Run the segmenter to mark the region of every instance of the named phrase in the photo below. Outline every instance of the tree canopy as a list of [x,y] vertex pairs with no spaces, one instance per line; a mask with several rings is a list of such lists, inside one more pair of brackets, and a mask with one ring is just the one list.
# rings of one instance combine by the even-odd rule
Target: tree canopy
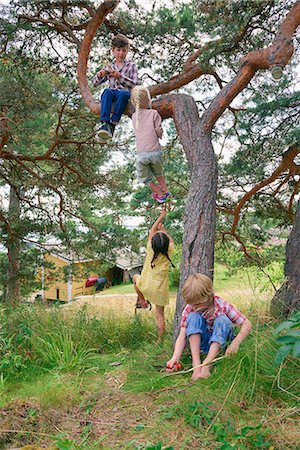
[[[60,108],[55,120],[41,100],[42,116],[37,118],[43,129],[48,127],[41,121],[52,119],[49,129],[49,140],[33,147],[24,140],[23,149],[12,145],[12,109],[3,109],[1,159],[33,176],[38,161],[43,161],[51,179],[35,179],[59,199],[59,186],[44,186],[53,183],[53,173],[65,182],[64,193],[71,199],[66,214],[85,217],[84,200],[95,194],[94,181],[99,182],[99,176],[92,176],[94,167],[101,167],[112,150],[97,146],[93,138],[92,125],[97,120],[84,108],[74,81],[78,54],[79,86],[85,102],[94,113],[99,113],[99,104],[88,85],[87,69],[90,62],[88,77],[110,57],[109,50],[111,35],[120,32],[126,34],[132,42],[131,50],[141,70],[143,83],[149,84],[155,107],[165,119],[173,117],[176,129],[169,127],[169,157],[174,154],[174,161],[167,159],[168,173],[173,179],[178,198],[179,215],[175,210],[171,219],[181,221],[180,196],[185,196],[190,185],[184,222],[182,281],[191,270],[209,273],[213,270],[213,253],[215,229],[215,212],[217,207],[219,237],[234,237],[247,255],[252,256],[247,243],[260,242],[247,224],[247,211],[253,215],[274,218],[274,224],[285,224],[293,221],[299,184],[298,142],[299,98],[297,67],[299,51],[298,42],[294,35],[300,20],[300,1],[242,1],[232,2],[196,0],[188,2],[174,2],[170,5],[153,2],[147,9],[135,1],[104,1],[97,10],[98,3],[90,1],[67,2],[47,1],[32,3],[25,0],[17,0],[2,9],[2,64],[22,57],[30,61],[42,81],[42,71],[61,77],[61,85],[48,108]],[[107,201],[117,215],[124,195],[123,186],[128,194],[133,187],[124,183],[123,171],[131,172],[122,163],[111,175],[111,186],[100,186],[107,193],[116,182],[122,192],[115,205]],[[185,152],[191,174],[177,172],[182,150],[176,139],[176,132]],[[271,76],[271,69],[276,66],[285,68],[282,79],[276,82]],[[98,216],[104,213],[106,200],[104,196],[94,203]],[[118,145],[131,163],[133,159],[128,150],[128,141],[121,139]],[[149,216],[148,204],[141,201],[138,212]],[[80,181],[80,195],[72,187]],[[223,155],[236,148],[229,159]],[[26,121],[19,121],[21,133]],[[192,94],[197,103],[184,94]],[[3,213],[3,225],[8,225]]]

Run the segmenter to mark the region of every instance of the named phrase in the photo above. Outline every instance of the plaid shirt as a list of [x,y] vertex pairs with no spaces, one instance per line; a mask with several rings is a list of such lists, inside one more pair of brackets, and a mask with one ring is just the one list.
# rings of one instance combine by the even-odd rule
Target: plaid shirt
[[[241,325],[245,320],[245,316],[232,305],[226,301],[217,296],[214,296],[214,307],[212,315],[208,317],[207,316],[208,313],[201,313],[206,320],[209,329],[211,330],[213,325],[214,320],[221,314],[225,314],[231,321],[233,323],[237,325]],[[181,323],[181,327],[186,327],[186,323],[187,317],[193,310],[191,305],[187,304],[183,311],[182,316]]]
[[[106,75],[103,77],[99,77],[97,73],[92,79],[92,85],[97,86],[109,80],[109,87],[113,89],[117,89],[131,91],[134,86],[138,84],[139,80],[138,79],[138,74],[136,65],[131,61],[125,61],[123,66],[121,69],[117,67],[115,60],[111,65],[112,69],[119,71],[121,75],[118,79]],[[103,69],[109,69],[109,66],[104,66]]]

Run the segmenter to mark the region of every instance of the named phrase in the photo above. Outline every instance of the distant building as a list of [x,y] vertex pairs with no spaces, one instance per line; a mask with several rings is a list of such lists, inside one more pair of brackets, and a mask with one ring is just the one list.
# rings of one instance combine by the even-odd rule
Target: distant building
[[[90,285],[97,277],[107,277],[107,287],[128,282],[133,275],[141,271],[143,263],[143,257],[129,251],[125,251],[119,252],[116,258],[115,266],[101,274],[98,267],[101,267],[100,261],[94,260],[88,260],[77,258],[71,255],[67,255],[56,251],[54,252],[45,253],[44,258],[44,264],[41,269],[40,273],[42,288],[41,294],[42,298],[49,300],[68,302],[72,301],[76,296],[91,295],[95,292],[95,285]],[[49,269],[49,262],[52,267]]]

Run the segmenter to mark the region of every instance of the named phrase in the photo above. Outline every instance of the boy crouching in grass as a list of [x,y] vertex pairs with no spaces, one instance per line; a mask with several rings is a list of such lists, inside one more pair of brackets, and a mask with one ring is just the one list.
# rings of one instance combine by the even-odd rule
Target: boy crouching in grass
[[[188,338],[190,346],[192,358],[193,372],[192,378],[194,381],[200,378],[208,378],[210,375],[211,363],[220,351],[229,343],[225,353],[226,357],[237,352],[242,341],[247,337],[251,330],[251,324],[249,320],[232,305],[214,294],[212,280],[206,276],[198,273],[199,274],[190,275],[185,282],[182,291],[183,297],[186,304],[182,314],[180,333],[176,341],[173,356],[167,363],[167,370],[172,371],[176,370],[180,360],[181,355],[186,345],[186,338]],[[233,332],[233,324],[237,325],[241,327],[239,332],[236,337]],[[202,352],[207,354],[202,364],[206,364],[200,367],[201,362],[200,353]]]

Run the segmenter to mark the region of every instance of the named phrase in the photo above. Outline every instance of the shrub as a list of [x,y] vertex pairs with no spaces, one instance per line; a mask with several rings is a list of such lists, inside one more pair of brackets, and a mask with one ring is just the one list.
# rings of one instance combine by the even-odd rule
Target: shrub
[[300,358],[300,310],[294,314],[287,320],[283,322],[276,328],[274,332],[275,336],[277,336],[276,340],[280,345],[280,347],[276,354],[275,361],[277,364],[281,364],[285,357],[286,357],[290,354],[296,358]]

